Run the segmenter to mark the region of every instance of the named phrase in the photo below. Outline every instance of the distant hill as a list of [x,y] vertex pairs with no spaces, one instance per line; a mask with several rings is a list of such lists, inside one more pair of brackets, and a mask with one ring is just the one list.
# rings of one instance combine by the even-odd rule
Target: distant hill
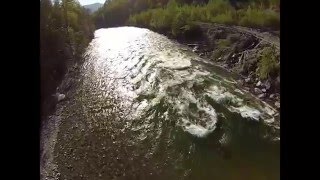
[[93,3],[95,4],[83,5],[85,6],[82,6],[90,11],[90,13],[94,13],[96,11],[101,7],[104,5],[100,3]]

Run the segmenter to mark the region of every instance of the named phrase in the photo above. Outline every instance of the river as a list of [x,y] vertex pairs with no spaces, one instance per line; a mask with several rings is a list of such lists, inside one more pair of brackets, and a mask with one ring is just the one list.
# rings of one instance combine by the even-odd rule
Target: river
[[[237,85],[237,76],[199,57],[188,47],[173,41],[164,36],[146,29],[130,27],[100,29],[95,31],[95,37],[88,47],[84,56],[84,62],[80,68],[73,86],[65,92],[67,99],[59,103],[54,114],[47,118],[49,128],[42,131],[43,152],[41,156],[42,179],[88,179],[92,180],[101,179],[162,179],[173,180],[177,179],[256,180],[275,180],[280,179],[280,142],[279,113],[274,109]],[[69,81],[67,76],[64,81]]]

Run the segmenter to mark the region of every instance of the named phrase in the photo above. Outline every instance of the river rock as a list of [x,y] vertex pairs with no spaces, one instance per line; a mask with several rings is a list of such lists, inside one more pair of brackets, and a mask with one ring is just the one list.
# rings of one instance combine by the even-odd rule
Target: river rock
[[278,108],[280,108],[280,102],[275,102],[275,106]]
[[269,98],[274,98],[275,96],[275,94],[270,94]]
[[59,94],[58,97],[58,101],[60,101],[64,99],[65,99],[66,96],[63,94]]
[[263,87],[262,92],[264,92],[265,94],[266,90],[265,87],[264,89]]
[[257,94],[261,94],[263,92],[258,88],[254,88],[254,92]]
[[192,51],[194,52],[198,52],[198,46],[195,46]]
[[266,94],[264,93],[258,95],[259,98],[263,98],[266,97]]
[[245,79],[246,84],[247,83],[251,81],[251,78],[249,77]]
[[237,81],[240,86],[241,86],[245,83],[244,82],[243,80],[239,80]]
[[58,102],[63,101],[61,100],[65,99],[66,96],[63,94],[57,93],[53,95],[54,97],[57,101]]
[[259,82],[255,85],[258,87],[261,86],[261,81],[257,81]]
[[270,81],[266,81],[264,85],[265,85],[265,87],[267,90],[270,89],[271,85]]

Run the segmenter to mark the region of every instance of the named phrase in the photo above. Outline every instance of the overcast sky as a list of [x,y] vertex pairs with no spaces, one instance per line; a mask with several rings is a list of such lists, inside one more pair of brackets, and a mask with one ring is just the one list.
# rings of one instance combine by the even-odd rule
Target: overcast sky
[[83,5],[91,4],[98,3],[102,3],[102,4],[106,1],[104,0],[78,0],[82,6]]

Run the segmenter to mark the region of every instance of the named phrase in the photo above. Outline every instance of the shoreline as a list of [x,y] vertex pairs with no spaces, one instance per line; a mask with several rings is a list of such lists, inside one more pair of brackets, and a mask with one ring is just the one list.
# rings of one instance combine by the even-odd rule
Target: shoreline
[[[220,50],[220,47],[217,47],[217,41],[228,39],[229,36],[236,35],[243,36],[243,41],[252,41],[251,45],[242,49],[243,52],[257,63],[261,50],[265,47],[269,47],[276,46],[278,51],[280,47],[279,36],[279,32],[265,31],[257,29],[253,29],[244,27],[215,24],[200,23],[201,32],[198,30],[194,33],[192,37],[188,36],[184,37],[174,37],[168,33],[158,32],[179,43],[189,47],[195,53],[200,57],[215,65],[235,74],[240,77],[237,81],[237,85],[241,87],[252,94],[257,98],[267,103],[278,111],[280,112],[280,74],[275,78],[269,78],[265,80],[261,79],[256,75],[257,67],[254,67],[245,73],[238,69],[246,63],[238,64],[241,60],[243,62],[245,58],[243,54],[239,55],[238,49],[235,51],[231,50],[221,54],[219,58],[212,58],[216,52]],[[236,46],[244,42],[240,41],[231,42],[231,46]],[[223,36],[227,38],[221,38],[218,36]],[[237,58],[241,58],[238,62]]]

